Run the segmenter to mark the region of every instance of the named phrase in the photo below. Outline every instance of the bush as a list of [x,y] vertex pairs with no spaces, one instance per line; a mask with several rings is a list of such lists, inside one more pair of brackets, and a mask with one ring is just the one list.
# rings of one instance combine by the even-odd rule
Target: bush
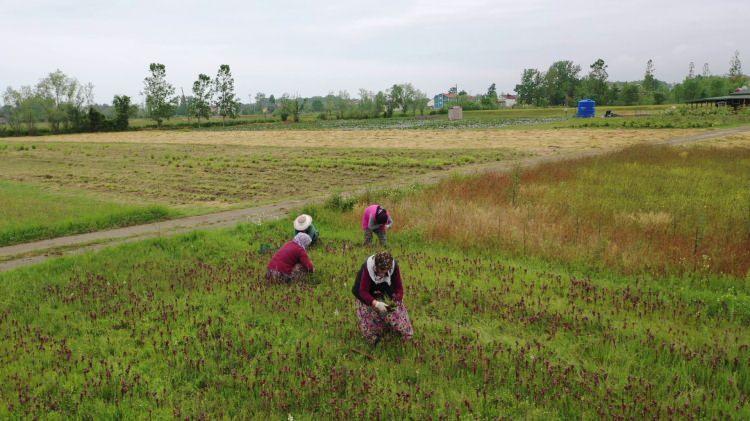
[[357,201],[353,198],[344,198],[340,193],[336,193],[329,198],[325,203],[325,208],[341,212],[348,212],[352,210]]

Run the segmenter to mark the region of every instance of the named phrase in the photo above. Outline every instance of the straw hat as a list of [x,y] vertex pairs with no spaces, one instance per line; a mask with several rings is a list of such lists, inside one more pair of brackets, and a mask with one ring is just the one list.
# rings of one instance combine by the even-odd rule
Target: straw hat
[[300,231],[304,231],[308,229],[312,223],[312,217],[309,215],[305,214],[301,214],[296,218],[294,222],[294,226],[295,230]]

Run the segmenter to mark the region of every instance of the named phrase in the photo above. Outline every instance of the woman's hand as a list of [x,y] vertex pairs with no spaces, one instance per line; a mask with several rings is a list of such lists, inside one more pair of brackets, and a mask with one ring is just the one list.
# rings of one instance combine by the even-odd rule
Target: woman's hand
[[381,313],[385,313],[387,310],[387,306],[384,302],[376,300],[373,300],[372,305],[377,311]]

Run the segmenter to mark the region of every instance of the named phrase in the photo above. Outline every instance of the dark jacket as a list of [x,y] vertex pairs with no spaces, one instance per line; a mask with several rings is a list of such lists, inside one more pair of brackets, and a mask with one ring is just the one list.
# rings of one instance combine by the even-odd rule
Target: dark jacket
[[389,296],[392,300],[400,302],[403,298],[403,286],[398,264],[394,259],[394,270],[391,276],[391,284],[389,285],[386,283],[375,284],[371,278],[367,269],[367,262],[365,261],[357,274],[352,291],[355,297],[364,304],[370,306],[375,299],[382,300],[383,296]]

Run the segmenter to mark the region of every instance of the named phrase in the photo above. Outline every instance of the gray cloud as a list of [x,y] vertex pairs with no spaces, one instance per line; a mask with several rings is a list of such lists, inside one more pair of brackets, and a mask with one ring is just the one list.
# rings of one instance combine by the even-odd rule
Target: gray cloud
[[608,63],[611,80],[630,80],[640,78],[649,57],[655,60],[657,77],[671,82],[683,79],[691,60],[699,70],[706,61],[714,73],[725,73],[733,50],[746,54],[749,37],[743,24],[746,6],[742,0],[696,1],[543,1],[429,0],[368,2],[333,0],[322,3],[294,1],[284,3],[236,1],[13,1],[0,5],[0,39],[5,40],[0,61],[0,88],[30,84],[57,68],[95,86],[97,102],[109,102],[114,94],[124,93],[138,98],[149,62],[164,62],[170,81],[187,91],[199,72],[214,74],[220,63],[230,63],[241,99],[258,91],[274,93],[324,94],[332,90],[382,89],[393,83],[409,81],[432,95],[455,84],[471,92],[483,91],[493,81],[504,91],[512,90],[524,67],[546,68],[553,60],[572,59],[584,69],[600,56]]

